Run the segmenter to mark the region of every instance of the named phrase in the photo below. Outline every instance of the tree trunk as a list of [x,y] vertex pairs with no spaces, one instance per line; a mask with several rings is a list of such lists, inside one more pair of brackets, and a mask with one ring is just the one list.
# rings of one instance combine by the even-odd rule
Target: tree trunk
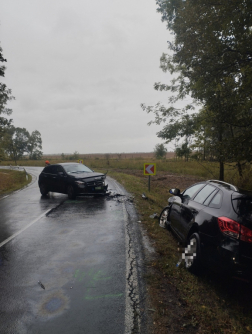
[[219,137],[218,135],[219,139],[218,137],[219,145],[219,167],[220,165],[219,172],[219,179],[220,181],[224,181],[224,170],[223,153],[223,148],[222,144],[223,146],[222,137],[222,125],[223,124],[219,123]]
[[220,181],[224,181],[224,163],[225,162],[221,161],[219,163],[220,168],[219,171],[219,179]]
[[242,167],[240,162],[238,162],[237,165],[240,178],[242,178],[243,174],[242,171]]

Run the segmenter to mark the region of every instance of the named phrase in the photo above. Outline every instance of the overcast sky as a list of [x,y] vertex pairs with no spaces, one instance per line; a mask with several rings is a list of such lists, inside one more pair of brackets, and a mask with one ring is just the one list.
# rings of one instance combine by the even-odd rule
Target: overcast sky
[[171,38],[165,24],[161,22],[161,15],[157,13],[155,0],[98,0],[94,1],[80,0],[0,0],[0,43],[3,50],[3,56],[7,59],[5,77],[4,81],[11,90],[16,99],[8,104],[13,110],[13,124],[17,127],[24,127],[30,132],[37,130],[41,133],[44,153],[95,153],[151,152],[156,144],[162,142],[155,133],[163,127],[146,124],[154,117],[141,109],[140,104],[154,105],[159,101],[166,103],[167,93],[154,91],[153,84],[158,81],[169,83],[169,73],[163,73],[159,66],[159,59],[163,52],[167,52],[167,41]]

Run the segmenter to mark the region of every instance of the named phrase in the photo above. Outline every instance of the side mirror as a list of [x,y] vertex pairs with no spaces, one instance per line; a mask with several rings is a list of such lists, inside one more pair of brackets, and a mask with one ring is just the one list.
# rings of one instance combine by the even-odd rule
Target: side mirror
[[59,177],[60,176],[64,176],[64,173],[62,172],[58,172]]
[[176,189],[171,189],[170,188],[169,193],[175,196],[180,196],[180,189],[174,188]]

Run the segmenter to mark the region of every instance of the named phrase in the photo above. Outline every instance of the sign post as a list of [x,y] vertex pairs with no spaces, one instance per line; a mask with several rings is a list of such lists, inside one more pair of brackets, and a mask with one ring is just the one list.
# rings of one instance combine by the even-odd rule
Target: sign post
[[156,175],[156,165],[155,163],[149,164],[151,163],[144,163],[144,175],[148,175],[149,176],[148,181],[148,189],[150,192],[150,176],[152,175]]

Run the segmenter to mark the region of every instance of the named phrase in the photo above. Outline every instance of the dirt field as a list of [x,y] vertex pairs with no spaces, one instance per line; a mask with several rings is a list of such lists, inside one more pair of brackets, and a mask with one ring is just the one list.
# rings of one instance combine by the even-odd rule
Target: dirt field
[[[151,187],[159,189],[165,189],[169,190],[171,188],[178,188],[182,190],[186,188],[195,183],[202,181],[203,178],[197,177],[198,176],[183,175],[179,175],[172,173],[164,171],[159,171],[157,176],[151,176]],[[122,171],[125,174],[133,175],[138,177],[147,179],[147,176],[144,175],[142,170],[126,170],[126,169]],[[120,172],[122,170],[118,170],[114,169],[114,171],[116,171]]]

